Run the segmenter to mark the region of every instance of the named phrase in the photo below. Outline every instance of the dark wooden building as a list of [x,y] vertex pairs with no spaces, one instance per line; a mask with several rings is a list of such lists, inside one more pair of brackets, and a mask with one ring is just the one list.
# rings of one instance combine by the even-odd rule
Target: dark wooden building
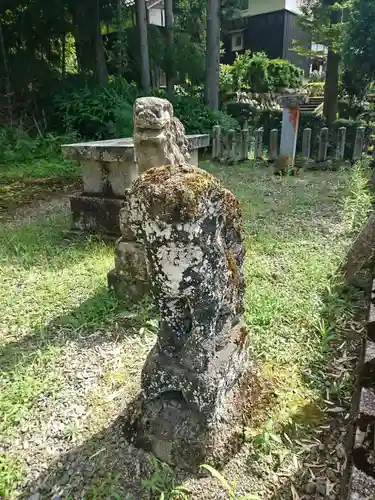
[[297,22],[298,10],[298,2],[294,0],[263,0],[249,0],[248,9],[242,11],[240,16],[229,21],[223,26],[222,37],[225,52],[222,58],[223,63],[230,64],[234,61],[236,53],[240,53],[249,50],[253,52],[264,52],[271,58],[282,58],[287,60],[304,70],[305,74],[308,75],[309,69],[309,60],[299,55],[292,49],[294,40],[298,41],[298,44],[310,49],[311,45],[311,37],[301,29]]

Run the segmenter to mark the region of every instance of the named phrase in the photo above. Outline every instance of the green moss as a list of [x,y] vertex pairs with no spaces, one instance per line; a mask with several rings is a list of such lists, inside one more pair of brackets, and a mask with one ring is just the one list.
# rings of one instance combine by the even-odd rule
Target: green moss
[[231,272],[233,280],[236,286],[240,285],[239,284],[239,273],[238,266],[236,260],[234,256],[231,252],[227,252],[227,254],[226,254],[228,266]]
[[220,200],[228,213],[229,218],[237,217],[239,208],[238,202],[233,194],[224,188],[216,178],[207,172],[189,165],[180,166],[174,165],[169,165],[150,169],[134,185],[134,194],[145,201],[150,212],[168,222],[178,220],[182,222],[200,217],[204,209],[201,202],[203,197]]

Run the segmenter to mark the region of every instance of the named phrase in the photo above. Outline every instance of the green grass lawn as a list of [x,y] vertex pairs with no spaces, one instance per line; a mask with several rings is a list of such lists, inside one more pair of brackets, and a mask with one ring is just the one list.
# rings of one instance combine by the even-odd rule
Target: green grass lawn
[[[136,306],[118,302],[106,292],[106,273],[113,267],[113,250],[95,239],[85,242],[65,242],[62,235],[69,225],[69,213],[58,211],[33,223],[4,224],[0,231],[0,367],[0,432],[1,436],[0,459],[0,497],[11,498],[19,496],[25,488],[46,492],[46,499],[58,481],[64,497],[107,498],[125,498],[124,485],[134,473],[124,457],[129,451],[110,430],[118,416],[138,390],[140,370],[145,356],[154,341],[152,307],[146,302]],[[307,436],[311,427],[325,421],[327,405],[349,404],[354,374],[345,368],[337,378],[331,366],[359,344],[360,323],[356,322],[355,313],[362,305],[362,294],[342,287],[336,272],[354,236],[365,220],[370,206],[370,197],[366,189],[368,172],[360,166],[336,172],[304,172],[298,177],[274,178],[268,169],[249,166],[218,167],[207,164],[206,168],[220,178],[242,200],[246,237],[246,320],[251,332],[251,348],[259,364],[262,392],[247,431],[252,470],[241,469],[237,475],[239,484],[265,499],[290,497],[273,495],[275,467],[281,468],[289,461],[295,462],[295,447],[301,433]],[[171,495],[165,485],[166,498],[179,498]],[[38,484],[37,476],[45,478],[43,485]]]

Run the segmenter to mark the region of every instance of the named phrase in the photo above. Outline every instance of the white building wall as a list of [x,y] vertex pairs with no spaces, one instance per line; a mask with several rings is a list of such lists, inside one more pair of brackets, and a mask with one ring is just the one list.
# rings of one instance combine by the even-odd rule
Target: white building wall
[[290,11],[297,14],[300,12],[300,5],[302,4],[302,0],[286,0],[285,5],[286,3],[285,8]]
[[148,12],[149,19],[149,23],[153,25],[161,26],[165,26],[165,22],[164,9],[156,7],[154,8],[150,8]]
[[299,13],[299,6],[302,2],[302,0],[248,0],[248,9],[243,11],[243,16],[257,15],[267,13],[284,9],[286,9],[294,13]]

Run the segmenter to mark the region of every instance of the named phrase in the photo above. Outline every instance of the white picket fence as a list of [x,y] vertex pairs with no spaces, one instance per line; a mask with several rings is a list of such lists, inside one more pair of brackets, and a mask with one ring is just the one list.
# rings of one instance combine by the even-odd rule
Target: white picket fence
[[[275,162],[279,155],[279,129],[272,129],[270,133],[268,146],[265,150],[264,143],[264,132],[263,128],[259,128],[253,131],[250,130],[246,121],[241,131],[229,130],[224,133],[219,125],[213,127],[212,136],[212,159],[233,163],[244,161],[251,159],[263,159],[267,158],[269,162]],[[302,146],[301,151],[297,151],[297,155],[301,154],[306,160],[313,159],[318,163],[324,163],[328,158],[328,148],[330,145],[334,152],[331,156],[336,160],[344,160],[345,156],[347,129],[346,127],[340,127],[335,134],[335,144],[329,143],[329,128],[323,127],[320,131],[318,141],[318,147],[315,154],[316,158],[311,158],[312,150],[312,131],[309,127],[304,129],[302,135]],[[353,161],[357,160],[362,155],[365,143],[365,127],[359,126],[356,130],[356,134],[352,156]],[[375,160],[375,147],[373,156]]]

